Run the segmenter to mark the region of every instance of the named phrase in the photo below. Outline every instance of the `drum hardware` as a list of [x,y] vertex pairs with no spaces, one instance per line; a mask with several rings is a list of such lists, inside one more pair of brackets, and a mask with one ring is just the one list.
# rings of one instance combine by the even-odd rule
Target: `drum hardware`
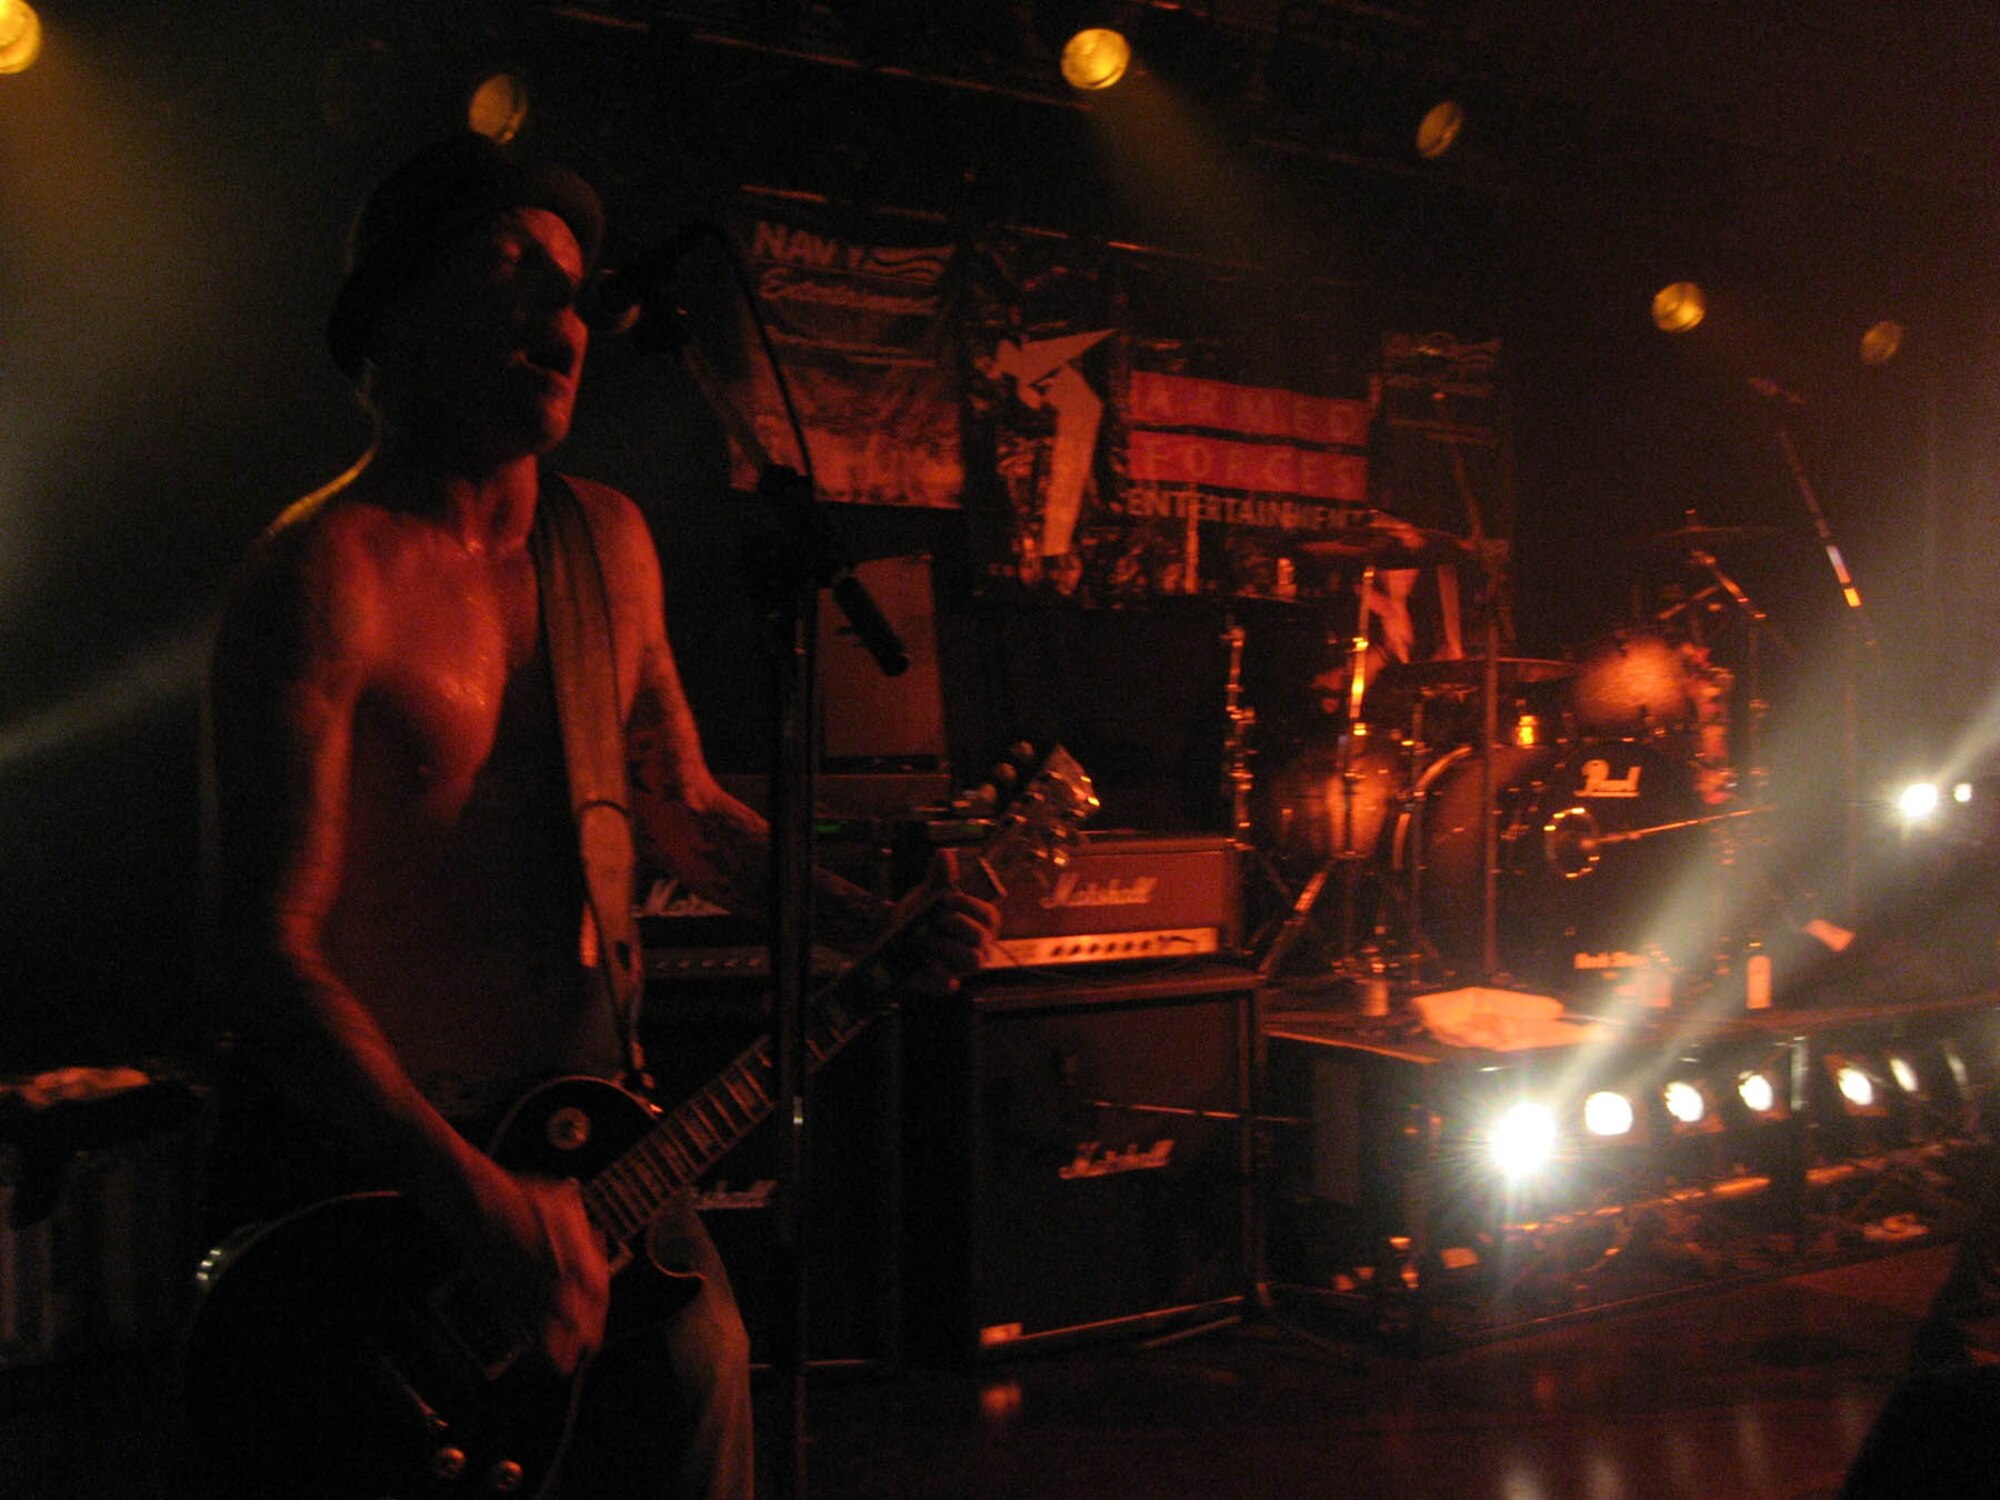
[[1251,738],[1256,722],[1255,709],[1243,702],[1242,673],[1246,634],[1233,609],[1226,611],[1222,639],[1228,653],[1224,711],[1226,725],[1222,790],[1230,809],[1232,835],[1241,843],[1248,844],[1252,825],[1251,800],[1254,783]]
[[1384,522],[1314,537],[1298,544],[1301,553],[1323,560],[1367,563],[1388,570],[1438,565],[1451,566],[1475,560],[1474,548],[1466,540],[1445,532],[1425,529],[1401,523],[1388,523],[1385,517]]
[[1588,807],[1572,806],[1554,813],[1543,827],[1543,854],[1548,867],[1567,880],[1583,879],[1599,867],[1605,849],[1696,828],[1723,824],[1746,818],[1761,816],[1772,810],[1762,805],[1606,833]]
[[[1476,690],[1483,680],[1486,666],[1485,658],[1470,657],[1458,659],[1391,663],[1383,669],[1379,681],[1384,690],[1394,687],[1414,687],[1433,691]],[[1551,659],[1500,657],[1497,662],[1500,678],[1509,685],[1537,684],[1557,681],[1574,675],[1578,669],[1575,663]]]
[[1297,808],[1282,794],[1275,836],[1281,848],[1299,843],[1316,864],[1280,921],[1257,967],[1265,978],[1275,976],[1329,895],[1337,902],[1335,954],[1329,977],[1354,981],[1358,992],[1373,996],[1388,967],[1376,946],[1386,935],[1385,914],[1377,909],[1370,943],[1358,943],[1362,877],[1377,858],[1382,834],[1402,771],[1401,758],[1422,752],[1421,703],[1417,708],[1410,737],[1397,745],[1374,733],[1363,709],[1371,680],[1371,600],[1377,565],[1368,553],[1385,535],[1404,548],[1399,532],[1372,533],[1365,548],[1352,537],[1314,540],[1303,549],[1331,556],[1362,556],[1355,627],[1350,635],[1330,634],[1326,645],[1347,660],[1347,683],[1334,706],[1340,717],[1330,762],[1309,752],[1287,770],[1286,780],[1299,779],[1302,785],[1279,784],[1276,793],[1296,793]]
[[1680,552],[1692,548],[1715,550],[1758,543],[1766,543],[1782,535],[1782,528],[1769,525],[1740,525],[1718,526],[1701,524],[1695,509],[1687,509],[1682,527],[1643,536],[1623,544],[1626,551]]

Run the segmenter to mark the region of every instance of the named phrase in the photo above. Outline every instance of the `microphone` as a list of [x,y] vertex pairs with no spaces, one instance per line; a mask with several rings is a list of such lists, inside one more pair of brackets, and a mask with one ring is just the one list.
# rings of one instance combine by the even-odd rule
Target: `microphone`
[[622,268],[599,271],[588,279],[578,293],[577,306],[585,324],[596,333],[625,333],[638,324],[654,294],[669,281],[677,266],[703,236],[720,232],[702,221],[684,226]]
[[1767,377],[1753,376],[1746,382],[1753,393],[1763,399],[1796,409],[1805,407],[1808,403],[1804,397]]

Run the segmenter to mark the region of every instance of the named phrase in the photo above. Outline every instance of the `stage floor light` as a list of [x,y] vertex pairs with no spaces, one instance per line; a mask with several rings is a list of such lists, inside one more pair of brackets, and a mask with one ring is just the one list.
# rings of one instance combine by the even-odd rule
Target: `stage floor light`
[[1584,1102],[1583,1113],[1585,1128],[1593,1135],[1600,1137],[1617,1137],[1629,1134],[1635,1125],[1635,1112],[1631,1101],[1623,1094],[1609,1090],[1600,1090],[1589,1095]]
[[1543,1104],[1523,1102],[1510,1107],[1493,1126],[1489,1138],[1492,1159],[1506,1177],[1513,1178],[1527,1176],[1543,1167],[1553,1157],[1557,1136],[1557,1125],[1554,1113]]

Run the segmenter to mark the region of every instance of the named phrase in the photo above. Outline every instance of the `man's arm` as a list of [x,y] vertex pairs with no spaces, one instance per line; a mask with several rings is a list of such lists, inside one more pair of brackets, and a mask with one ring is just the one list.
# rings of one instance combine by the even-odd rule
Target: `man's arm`
[[307,538],[281,533],[254,559],[226,611],[217,640],[210,685],[216,808],[215,934],[227,1019],[293,1107],[327,1131],[363,1167],[403,1190],[459,1244],[503,1296],[536,1311],[544,1349],[558,1368],[572,1369],[599,1339],[608,1282],[572,1189],[516,1180],[464,1140],[416,1089],[374,1016],[334,973],[322,944],[346,846],[355,713],[385,643],[362,550],[336,526]]
[[[643,643],[637,687],[627,729],[628,766],[641,859],[731,911],[755,916],[770,911],[770,838],[767,820],[719,786],[706,761],[666,631],[664,602],[657,562],[642,521],[626,502],[630,521],[620,530],[618,575],[638,605],[633,625]],[[928,955],[925,988],[947,988],[956,976],[975,971],[984,942],[997,930],[997,909],[956,889],[948,861],[922,891],[893,904],[821,867],[813,871],[815,936],[830,946],[852,954],[870,946],[920,904],[931,906],[931,915],[917,927],[916,940]]]

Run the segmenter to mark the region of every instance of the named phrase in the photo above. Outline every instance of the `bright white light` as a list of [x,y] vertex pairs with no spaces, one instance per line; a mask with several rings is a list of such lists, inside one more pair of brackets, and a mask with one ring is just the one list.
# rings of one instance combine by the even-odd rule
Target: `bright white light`
[[1899,1055],[1891,1057],[1889,1065],[1892,1076],[1899,1087],[1906,1093],[1916,1094],[1921,1091],[1920,1080],[1913,1065],[1905,1057]]
[[1746,1108],[1757,1114],[1763,1114],[1772,1110],[1776,1102],[1775,1087],[1769,1075],[1762,1072],[1751,1072],[1743,1075],[1738,1084],[1738,1094]]
[[1553,1153],[1557,1134],[1557,1123],[1553,1112],[1542,1105],[1524,1102],[1511,1107],[1494,1126],[1490,1134],[1490,1146],[1494,1161],[1508,1177],[1517,1177],[1531,1173],[1543,1166]]
[[1914,823],[1925,820],[1935,812],[1940,800],[1937,785],[1929,782],[1915,782],[1906,786],[1897,798],[1896,805],[1903,820]]
[[1836,1074],[1836,1082],[1842,1096],[1850,1103],[1859,1108],[1871,1107],[1875,1101],[1875,1090],[1873,1080],[1860,1068],[1848,1064],[1840,1067]]
[[1663,1091],[1663,1102],[1669,1114],[1683,1125],[1699,1124],[1706,1115],[1706,1100],[1700,1088],[1694,1084],[1683,1080],[1677,1080],[1668,1084]]
[[1629,1133],[1634,1123],[1634,1111],[1630,1100],[1623,1095],[1613,1091],[1599,1091],[1588,1096],[1583,1106],[1583,1117],[1586,1128],[1591,1134],[1603,1137],[1620,1136]]
[[1960,782],[1954,785],[1952,793],[1953,800],[1959,804],[1967,804],[1972,801],[1974,794],[1974,786],[1968,782]]
[[1969,1070],[1963,1057],[1956,1047],[1948,1045],[1945,1050],[1945,1061],[1958,1090],[1962,1093],[1970,1089],[1970,1079]]

